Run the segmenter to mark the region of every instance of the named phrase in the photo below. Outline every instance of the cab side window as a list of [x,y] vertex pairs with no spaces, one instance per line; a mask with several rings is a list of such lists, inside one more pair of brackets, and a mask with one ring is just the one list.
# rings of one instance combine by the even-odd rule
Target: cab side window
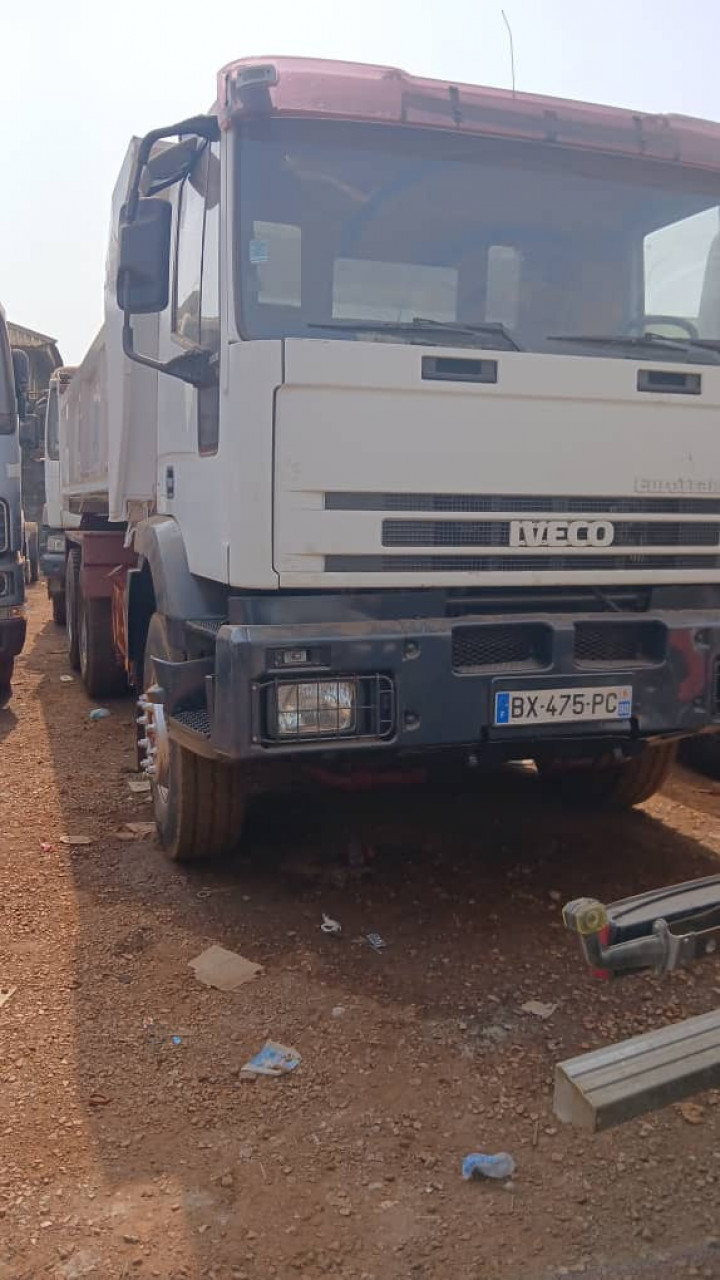
[[[220,346],[219,266],[220,165],[218,143],[204,146],[192,172],[183,182],[180,190],[177,223],[175,282],[173,302],[173,331],[181,341],[190,345],[199,345],[218,353]],[[219,388],[217,378],[212,385],[198,390],[198,447],[201,454],[216,453],[218,445],[219,415]]]

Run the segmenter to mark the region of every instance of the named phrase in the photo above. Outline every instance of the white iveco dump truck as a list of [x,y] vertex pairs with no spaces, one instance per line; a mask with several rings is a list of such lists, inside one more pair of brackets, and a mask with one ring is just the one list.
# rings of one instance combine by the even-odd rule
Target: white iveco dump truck
[[60,434],[63,506],[81,525],[67,532],[66,597],[70,652],[95,696],[131,683],[140,692],[140,760],[152,782],[160,842],[174,859],[213,855],[237,840],[247,794],[275,782],[279,765],[338,772],[390,766],[402,757],[443,753],[449,762],[534,758],[540,771],[591,802],[636,804],[660,786],[678,740],[720,726],[720,126],[418,79],[380,67],[270,59],[241,61],[221,70],[214,110],[151,133],[129,151],[115,194],[104,328],[62,400]]

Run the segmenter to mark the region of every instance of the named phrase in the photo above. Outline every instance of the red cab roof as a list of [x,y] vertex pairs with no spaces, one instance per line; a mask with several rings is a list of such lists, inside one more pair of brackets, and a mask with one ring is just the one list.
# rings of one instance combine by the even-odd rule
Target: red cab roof
[[229,64],[219,72],[216,112],[224,129],[234,118],[281,113],[290,115],[439,128],[459,132],[540,141],[663,160],[720,171],[720,124],[678,115],[658,115],[498,89],[412,77],[397,68],[301,58],[247,58]]

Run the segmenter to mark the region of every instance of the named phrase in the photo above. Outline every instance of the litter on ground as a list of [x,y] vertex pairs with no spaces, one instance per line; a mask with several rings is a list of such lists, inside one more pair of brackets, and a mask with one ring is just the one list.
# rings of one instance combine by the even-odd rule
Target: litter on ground
[[154,822],[127,822],[120,828],[113,833],[114,838],[124,841],[135,841],[151,837],[156,833],[156,826]]
[[207,985],[226,992],[232,991],[257,977],[262,971],[262,967],[246,958],[219,945],[213,944],[189,963],[199,981]]
[[535,1000],[529,1000],[520,1006],[522,1011],[544,1020],[549,1019],[555,1011],[557,1007],[557,1003],[546,1003]]
[[17,986],[11,986],[7,988],[0,987],[0,1008],[10,1000],[17,990]]
[[242,1067],[241,1076],[253,1078],[259,1075],[266,1076],[279,1076],[292,1071],[300,1064],[301,1056],[296,1049],[269,1040],[259,1052]]
[[494,1154],[474,1153],[465,1157],[462,1163],[462,1175],[465,1180],[470,1180],[478,1178],[506,1179],[512,1176],[515,1170],[515,1162],[512,1156],[504,1152]]
[[375,932],[370,932],[365,935],[365,939],[373,950],[379,953],[383,951],[386,947],[386,943],[382,936]]
[[138,794],[150,792],[151,788],[151,784],[149,779],[138,779],[132,778],[128,780],[128,786],[131,792]]
[[77,835],[66,835],[60,836],[60,843],[71,847],[92,845],[92,838],[88,836],[79,834]]

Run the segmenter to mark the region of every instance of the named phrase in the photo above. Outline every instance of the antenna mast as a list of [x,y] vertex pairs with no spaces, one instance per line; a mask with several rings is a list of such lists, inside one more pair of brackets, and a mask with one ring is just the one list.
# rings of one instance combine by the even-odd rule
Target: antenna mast
[[512,92],[514,97],[516,92],[516,85],[515,64],[513,34],[510,23],[504,9],[502,9],[501,14],[508,33],[510,49],[511,72],[512,82]]

